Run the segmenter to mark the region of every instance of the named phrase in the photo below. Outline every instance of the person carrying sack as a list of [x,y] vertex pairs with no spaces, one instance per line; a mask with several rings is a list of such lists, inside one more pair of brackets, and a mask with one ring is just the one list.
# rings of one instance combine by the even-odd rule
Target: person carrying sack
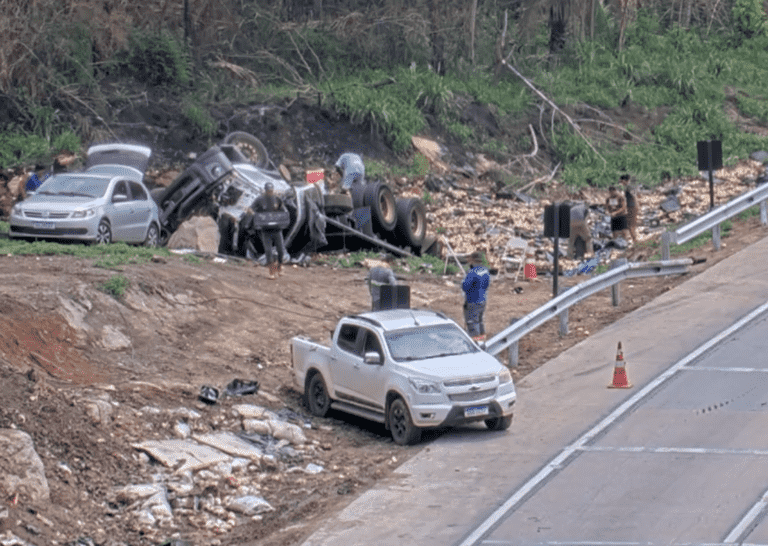
[[[285,246],[283,236],[282,229],[278,228],[261,228],[259,231],[265,253],[266,261],[269,271],[269,279],[274,280],[277,275],[282,276],[282,263],[285,252]],[[279,211],[288,212],[281,198],[275,195],[273,183],[267,182],[264,187],[264,193],[255,200],[252,207],[255,213],[275,212]],[[277,247],[277,264],[274,263],[272,253],[275,246]]]
[[484,322],[484,313],[486,305],[486,294],[490,284],[490,273],[488,269],[480,264],[481,259],[479,254],[473,256],[472,267],[462,283],[462,288],[465,293],[464,314],[467,330],[472,339],[478,343],[484,342],[486,338]]
[[381,287],[385,285],[389,285],[393,286],[397,285],[396,278],[391,268],[384,262],[375,262],[371,264],[371,268],[366,278],[371,297],[372,305],[372,311],[378,311],[383,309],[381,294]]

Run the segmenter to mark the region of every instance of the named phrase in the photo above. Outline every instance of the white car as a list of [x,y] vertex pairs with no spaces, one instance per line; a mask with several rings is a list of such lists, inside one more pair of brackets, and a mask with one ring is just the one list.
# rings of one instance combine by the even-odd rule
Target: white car
[[332,408],[385,424],[397,444],[406,445],[418,442],[423,428],[452,426],[482,420],[490,430],[506,430],[511,425],[516,392],[510,372],[493,357],[479,348],[463,329],[442,313],[427,310],[396,309],[366,313],[341,319],[334,333],[330,348],[300,337],[292,338],[291,347],[295,383],[305,394],[309,408],[314,415],[322,417]]
[[19,239],[58,239],[87,241],[102,244],[119,241],[157,246],[159,234],[158,208],[143,182],[143,178],[151,152],[147,147],[122,144],[108,144],[90,147],[88,157],[85,171],[81,173],[62,173],[51,176],[29,197],[11,209],[9,237]]

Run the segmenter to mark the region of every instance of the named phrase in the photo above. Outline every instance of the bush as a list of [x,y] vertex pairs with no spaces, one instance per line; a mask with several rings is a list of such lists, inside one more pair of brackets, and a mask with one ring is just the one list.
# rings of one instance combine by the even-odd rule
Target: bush
[[129,279],[122,275],[115,275],[100,285],[99,289],[115,298],[119,298],[123,297],[130,283]]
[[135,32],[129,40],[129,49],[124,66],[134,77],[152,86],[179,85],[186,85],[190,80],[190,63],[187,53],[180,40],[167,31],[161,33]]
[[205,137],[209,138],[213,136],[217,128],[215,122],[207,110],[202,107],[192,103],[185,108],[184,113],[187,119],[198,134]]
[[762,0],[735,0],[732,9],[731,13],[735,29],[745,38],[749,39],[753,37],[765,34],[767,26],[765,13]]

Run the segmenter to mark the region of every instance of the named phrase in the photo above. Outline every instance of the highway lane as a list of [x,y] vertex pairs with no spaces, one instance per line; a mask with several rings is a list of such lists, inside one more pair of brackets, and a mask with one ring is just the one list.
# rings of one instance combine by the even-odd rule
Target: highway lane
[[668,369],[576,442],[567,447],[540,472],[510,496],[506,503],[463,540],[461,546],[625,545],[720,544],[768,544],[768,394],[768,314],[757,309],[750,322],[727,329],[718,345],[715,340]]

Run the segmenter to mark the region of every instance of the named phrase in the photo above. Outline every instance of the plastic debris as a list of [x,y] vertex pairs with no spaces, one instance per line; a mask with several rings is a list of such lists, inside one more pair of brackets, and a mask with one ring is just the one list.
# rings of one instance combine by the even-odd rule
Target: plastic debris
[[247,516],[260,514],[266,512],[273,511],[274,509],[263,497],[251,495],[247,495],[233,499],[226,507],[229,509]]
[[219,396],[219,392],[216,388],[209,386],[202,386],[200,392],[199,399],[207,403],[211,404],[215,404],[218,400]]
[[225,391],[227,396],[238,396],[258,393],[259,381],[244,381],[240,379],[235,379],[228,384]]

